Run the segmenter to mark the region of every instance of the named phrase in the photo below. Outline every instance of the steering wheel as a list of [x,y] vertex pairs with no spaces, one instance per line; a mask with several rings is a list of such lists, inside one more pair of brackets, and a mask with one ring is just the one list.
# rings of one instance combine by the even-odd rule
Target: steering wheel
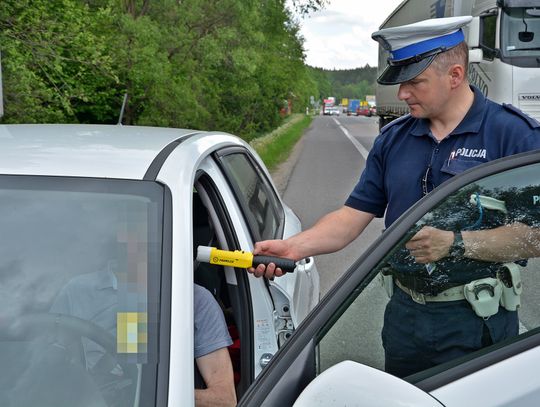
[[[124,373],[121,378],[125,381],[131,379],[132,383],[137,383],[134,376],[134,366],[123,363],[116,358],[116,338],[106,330],[93,322],[69,315],[50,313],[32,313],[18,316],[14,321],[1,329],[0,337],[4,340],[29,340],[50,333],[70,338],[86,338],[94,342],[104,349],[104,353],[97,365],[102,365],[101,359],[104,361],[103,365],[110,367],[109,372],[111,368],[118,365]],[[115,393],[114,380],[102,381],[105,383],[99,383],[98,376],[107,373],[103,372],[91,372],[101,392],[109,407],[114,407],[119,400]],[[132,399],[134,391],[131,385],[124,385],[119,388],[132,389],[128,398]],[[124,395],[122,405],[126,405]]]
[[30,339],[43,334],[45,332],[59,332],[70,336],[85,337],[100,345],[108,354],[113,355],[116,353],[116,340],[110,333],[100,326],[90,321],[69,315],[50,313],[33,313],[18,316],[13,322],[3,329],[2,337],[6,337],[13,340],[22,339]]

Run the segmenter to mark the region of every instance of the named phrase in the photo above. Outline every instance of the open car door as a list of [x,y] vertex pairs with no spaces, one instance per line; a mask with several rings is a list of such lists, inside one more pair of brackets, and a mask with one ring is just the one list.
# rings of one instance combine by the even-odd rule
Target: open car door
[[[403,405],[461,407],[465,405],[496,406],[535,405],[540,395],[540,382],[529,378],[535,377],[536,367],[540,360],[540,304],[537,299],[540,289],[540,150],[508,157],[478,166],[455,177],[433,191],[409,210],[379,237],[338,281],[274,357],[240,401],[239,406],[315,405],[336,406],[399,406]],[[514,211],[508,221],[523,223],[532,230],[530,238],[537,251],[521,269],[521,285],[523,289],[519,310],[520,334],[501,342],[403,378],[398,378],[384,372],[384,351],[381,338],[384,312],[389,298],[380,277],[390,258],[404,248],[404,244],[418,227],[461,215],[460,210],[481,211],[474,197],[485,196],[506,202],[506,207]],[[486,209],[499,211],[500,206]]]

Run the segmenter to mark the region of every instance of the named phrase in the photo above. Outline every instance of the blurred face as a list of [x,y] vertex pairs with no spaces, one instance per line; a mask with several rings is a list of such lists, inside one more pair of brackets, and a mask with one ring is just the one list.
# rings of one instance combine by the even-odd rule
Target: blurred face
[[450,76],[442,73],[430,66],[426,70],[416,77],[409,81],[400,84],[398,94],[398,98],[406,103],[409,107],[411,115],[416,118],[421,118],[432,119],[443,115],[449,107]]

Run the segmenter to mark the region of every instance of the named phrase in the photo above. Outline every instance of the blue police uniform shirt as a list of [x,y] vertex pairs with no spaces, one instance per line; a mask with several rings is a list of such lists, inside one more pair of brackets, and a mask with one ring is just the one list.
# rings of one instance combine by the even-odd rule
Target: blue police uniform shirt
[[506,156],[540,148],[540,124],[511,105],[501,105],[486,99],[476,87],[470,86],[474,93],[473,104],[460,124],[443,141],[437,142],[430,130],[429,120],[413,118],[410,114],[398,119],[384,127],[374,143],[359,181],[346,201],[344,205],[381,217],[385,216],[385,227],[389,226],[402,214],[422,197],[422,179],[429,167],[428,183],[429,191],[455,175],[483,163]]

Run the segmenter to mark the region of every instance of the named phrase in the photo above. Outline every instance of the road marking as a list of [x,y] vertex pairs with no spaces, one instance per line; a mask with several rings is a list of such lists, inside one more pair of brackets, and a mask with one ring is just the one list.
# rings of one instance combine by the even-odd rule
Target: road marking
[[349,139],[360,153],[364,159],[366,161],[369,153],[361,143],[352,136],[350,134],[347,129],[342,126],[336,118],[333,118],[333,119],[339,127],[341,130]]

